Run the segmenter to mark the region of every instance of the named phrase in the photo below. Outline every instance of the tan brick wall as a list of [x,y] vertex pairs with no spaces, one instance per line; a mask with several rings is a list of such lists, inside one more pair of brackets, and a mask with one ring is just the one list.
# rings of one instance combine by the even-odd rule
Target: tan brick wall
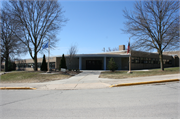
[[[115,58],[113,58],[115,62],[118,67],[118,70],[120,70],[122,65],[122,61],[120,61],[124,58],[113,57]],[[108,64],[107,63],[107,65],[108,65]]]
[[[131,54],[132,57],[148,58],[152,58],[159,59],[159,54],[155,53],[151,53],[138,51],[132,51]],[[155,68],[159,68],[160,66],[160,64],[151,64],[147,63],[149,64],[139,63],[131,63],[131,68],[134,69],[142,69]],[[173,60],[172,56],[167,55],[163,55],[163,59],[172,60]],[[172,66],[172,64],[164,64],[164,67],[168,67]]]
[[[137,51],[131,51],[132,58],[133,57],[137,57],[150,58],[154,58],[159,59],[159,55],[156,53],[152,53]],[[122,70],[127,69],[129,69],[129,59],[127,56],[126,58],[122,57],[121,58],[115,57],[114,59],[118,66],[119,68],[120,66]],[[132,63],[132,69],[137,69],[150,68],[154,68],[159,67],[159,64],[143,64],[139,63],[139,64]],[[104,69],[104,58],[102,57],[91,57],[87,58],[82,57],[82,69],[86,69],[86,60],[101,60],[102,62],[102,69]],[[59,69],[59,65],[60,63],[61,57],[51,57],[50,60],[50,62],[55,62],[55,68],[58,69]],[[170,55],[175,54],[179,56],[180,56],[180,51],[176,51],[174,52],[164,52],[164,54],[167,54],[162,57],[165,59],[174,59],[170,56],[167,55]],[[77,56],[73,61],[72,63],[72,67],[70,67],[72,69],[79,68],[79,60]],[[127,55],[127,52],[107,52],[105,53],[99,53],[102,54],[110,54],[119,55],[119,54],[123,55]],[[25,59],[27,60],[16,61],[17,64],[19,62],[24,63],[33,63],[35,62],[31,59]],[[174,63],[175,64],[179,63],[179,59],[177,58],[175,58]],[[65,56],[67,65],[68,69],[69,68],[68,58],[66,57]],[[38,63],[42,63],[42,58],[38,58]],[[107,57],[106,62],[106,67],[108,63],[108,61],[111,59]],[[123,49],[125,47],[122,45],[118,47]],[[170,66],[172,65],[166,64],[165,63],[165,68],[166,66]],[[46,57],[46,62],[48,62],[48,57]],[[31,68],[26,68],[26,70],[31,70]]]
[[[34,71],[34,69],[32,68],[19,68],[19,70],[17,66],[16,69],[16,70],[29,71]],[[40,68],[38,68],[38,71],[40,71]]]
[[128,57],[126,58],[122,58],[121,63],[122,67],[121,68],[122,70],[126,70],[129,69],[129,58]]
[[[15,61],[16,64],[23,63],[34,63],[33,59],[24,59],[26,60],[21,60]],[[19,70],[33,71],[33,68],[27,67],[25,68],[20,68]],[[55,62],[55,68],[56,66],[56,57],[50,57],[49,61],[50,59],[50,62]],[[42,63],[43,58],[38,58],[37,61],[38,63]],[[48,64],[48,57],[46,57],[46,61]],[[16,67],[16,70],[18,70],[18,67]],[[40,71],[40,68],[37,69]]]
[[173,55],[173,66],[179,66],[180,62],[180,51],[171,51],[169,52],[163,52],[163,54],[169,55]]
[[[19,61],[21,62],[28,63],[34,63],[33,59],[24,59],[26,60],[22,60],[16,61],[15,62],[15,63],[19,63]],[[50,57],[50,62],[56,62],[56,57]],[[43,58],[38,58],[37,61],[38,63],[42,63]],[[48,62],[48,57],[46,57],[46,62]]]
[[69,64],[69,58],[67,56],[66,60],[66,64],[68,69],[79,69],[79,58],[78,57],[74,57],[71,62],[71,64]]
[[180,51],[173,51],[169,52],[163,52],[163,54],[168,55],[178,55],[176,56],[180,57]]
[[119,50],[122,51],[120,50],[125,50],[125,45],[119,45]]
[[61,59],[60,57],[56,57],[55,68],[58,69],[59,69],[59,67]]

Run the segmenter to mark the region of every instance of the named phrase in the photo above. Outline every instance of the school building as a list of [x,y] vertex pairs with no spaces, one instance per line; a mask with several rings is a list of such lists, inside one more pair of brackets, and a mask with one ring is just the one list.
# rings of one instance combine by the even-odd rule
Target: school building
[[[72,61],[71,65],[70,66],[69,60],[69,56],[65,54],[67,68],[70,69],[89,70],[108,70],[107,66],[110,59],[110,58],[114,58],[114,60],[116,63],[118,67],[118,70],[128,70],[129,68],[129,58],[130,54],[125,50],[125,45],[120,45],[119,47],[119,51],[109,52],[98,53],[90,54],[76,54]],[[131,51],[131,68],[132,70],[137,69],[142,69],[159,68],[160,66],[159,56],[158,53],[145,52],[139,51]],[[179,63],[180,51],[173,51],[171,52],[164,52],[163,55],[163,59],[164,67],[170,67],[179,66]],[[33,70],[34,64],[33,60],[31,59],[27,59],[23,60],[19,60],[15,61],[17,70],[26,70],[28,71]],[[51,70],[55,70],[59,69],[59,67],[62,56],[53,56],[55,57],[50,57],[50,68]],[[38,70],[40,70],[40,67],[42,62],[42,58],[38,58]],[[48,61],[48,57],[46,57],[46,62]]]

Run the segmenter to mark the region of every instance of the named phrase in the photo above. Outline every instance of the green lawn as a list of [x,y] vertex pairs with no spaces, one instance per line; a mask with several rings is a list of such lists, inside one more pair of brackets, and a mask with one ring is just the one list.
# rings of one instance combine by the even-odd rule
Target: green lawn
[[133,71],[133,72],[132,74],[128,74],[127,71],[117,71],[113,72],[109,71],[101,72],[100,76],[98,77],[102,78],[106,78],[119,79],[128,78],[139,77],[148,76],[161,75],[172,74],[176,74],[180,72],[179,67],[175,67],[171,68],[166,68],[164,69],[166,70],[162,71],[159,69],[152,69],[148,71]]
[[32,72],[24,71],[15,71],[2,75],[1,76],[1,80],[0,82],[3,83],[29,83],[42,82],[56,80],[65,79],[71,77],[70,75],[63,74],[57,73],[59,74],[40,74],[45,72],[36,72],[30,71]]

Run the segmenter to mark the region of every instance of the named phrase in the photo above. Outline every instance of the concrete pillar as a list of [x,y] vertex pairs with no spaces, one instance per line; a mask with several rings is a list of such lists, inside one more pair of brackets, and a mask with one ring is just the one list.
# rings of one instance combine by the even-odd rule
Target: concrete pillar
[[119,70],[121,70],[122,69],[121,58],[120,59],[120,65]]
[[79,70],[83,69],[82,68],[82,57],[79,57]]
[[106,57],[104,57],[104,70],[106,70]]

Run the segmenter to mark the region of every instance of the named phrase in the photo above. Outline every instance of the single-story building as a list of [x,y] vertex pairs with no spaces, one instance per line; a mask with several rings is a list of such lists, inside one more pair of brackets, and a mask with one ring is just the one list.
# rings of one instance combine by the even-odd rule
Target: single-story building
[[[130,55],[125,49],[125,45],[120,45],[119,47],[119,51],[109,52],[98,53],[90,54],[76,54],[72,61],[71,65],[69,65],[69,56],[65,54],[67,68],[70,69],[89,70],[108,70],[107,66],[110,59],[110,58],[114,58],[114,60],[116,63],[118,67],[118,70],[128,70],[129,68],[129,59]],[[131,69],[144,69],[155,68],[159,68],[160,66],[159,56],[158,53],[145,52],[139,51],[131,51]],[[179,61],[180,51],[176,51],[174,52],[164,52],[163,55],[163,59],[164,67],[168,67],[179,66]],[[15,61],[17,70],[33,70],[34,63],[32,59],[26,59],[24,60],[19,60]],[[54,70],[59,69],[59,67],[61,59],[62,56],[53,56],[55,57],[50,57],[50,69]],[[42,62],[42,58],[38,58],[38,70],[40,70],[40,67]],[[46,57],[46,62],[48,61],[48,57]]]

